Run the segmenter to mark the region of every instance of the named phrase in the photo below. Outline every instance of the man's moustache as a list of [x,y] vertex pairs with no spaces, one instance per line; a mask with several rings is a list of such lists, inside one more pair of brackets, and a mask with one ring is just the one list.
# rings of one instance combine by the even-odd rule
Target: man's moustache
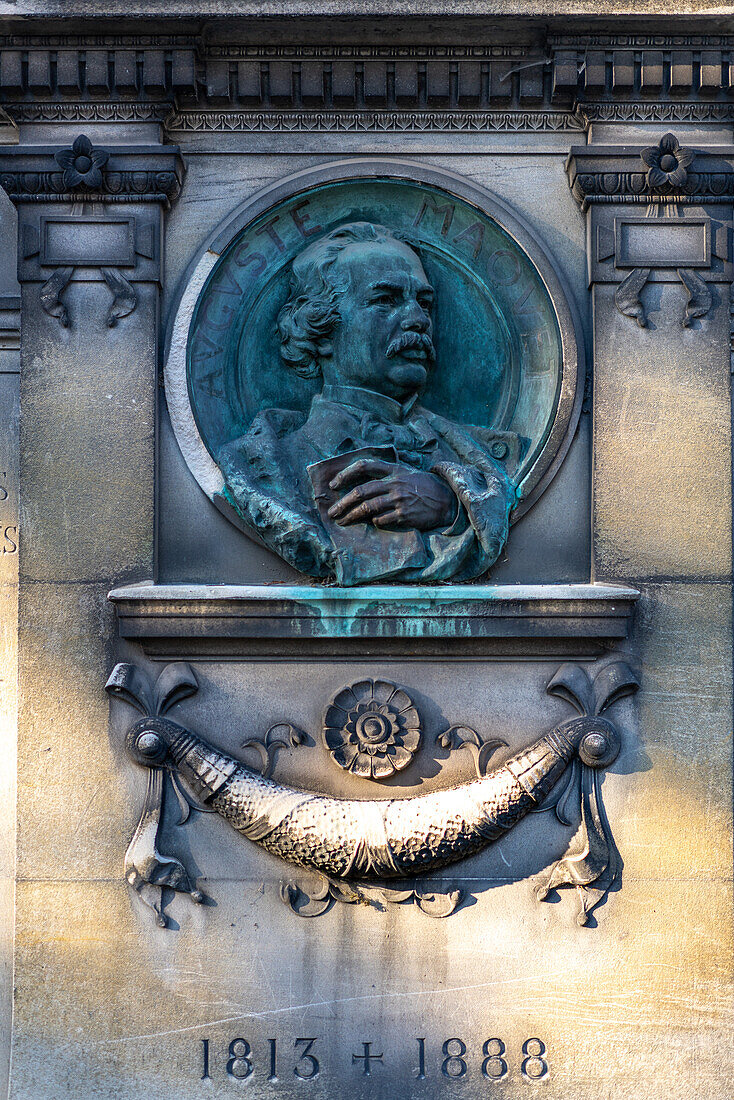
[[389,345],[386,352],[387,358],[395,357],[405,350],[411,350],[416,349],[425,351],[428,358],[432,361],[435,359],[435,350],[431,338],[423,333],[409,331],[403,334],[392,341]]

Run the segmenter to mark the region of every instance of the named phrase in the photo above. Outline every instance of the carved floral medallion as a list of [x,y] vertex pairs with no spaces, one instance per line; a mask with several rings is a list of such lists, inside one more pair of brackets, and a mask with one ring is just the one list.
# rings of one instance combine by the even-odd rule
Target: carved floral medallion
[[421,742],[422,735],[419,715],[407,693],[390,682],[367,679],[354,684],[341,690],[327,709],[324,717],[323,738],[333,761],[345,770],[367,779],[382,780],[407,767],[411,762]]

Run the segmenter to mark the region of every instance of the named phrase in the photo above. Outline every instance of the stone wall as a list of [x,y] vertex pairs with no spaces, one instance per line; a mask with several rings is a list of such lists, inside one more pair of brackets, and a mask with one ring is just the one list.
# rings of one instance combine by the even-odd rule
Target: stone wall
[[[218,1096],[423,1097],[529,1096],[723,1100],[730,1094],[732,885],[731,369],[734,37],[707,5],[641,5],[464,5],[382,6],[205,5],[76,4],[73,22],[57,5],[11,4],[0,34],[0,234],[18,260],[0,272],[0,590],[4,824],[0,836],[3,1063],[12,1100]],[[290,176],[322,169],[325,180],[349,178],[361,163],[381,165],[378,176],[454,174],[456,195],[488,192],[521,228],[529,261],[551,258],[567,344],[579,350],[579,369],[556,459],[489,574],[470,584],[329,587],[293,569],[201,484],[172,418],[165,378],[182,300],[196,297],[218,259]],[[621,752],[603,773],[580,767],[579,789],[553,811],[531,814],[483,851],[405,883],[329,881],[237,835],[219,814],[180,808],[168,772],[137,766],[125,746],[135,719],[129,670],[104,691],[113,668],[134,667],[152,683],[170,664],[169,683],[185,684],[165,716],[283,785],[348,799],[413,798],[476,780],[583,710],[556,682],[610,683],[604,714],[621,738]],[[336,768],[323,738],[324,710],[343,687],[372,681],[397,683],[419,713],[423,740],[414,761],[384,784]],[[125,881],[123,862],[154,774],[166,784],[157,852],[180,861],[206,902],[152,882]],[[565,851],[584,866],[581,809],[592,839],[623,864],[615,882],[586,878],[595,907],[582,925],[583,890],[559,889],[537,899]]]

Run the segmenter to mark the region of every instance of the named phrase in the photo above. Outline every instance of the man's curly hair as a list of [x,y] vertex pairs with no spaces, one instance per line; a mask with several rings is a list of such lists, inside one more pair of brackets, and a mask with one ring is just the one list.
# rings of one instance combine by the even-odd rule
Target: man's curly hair
[[320,374],[320,359],[331,354],[329,337],[341,320],[338,305],[340,296],[346,289],[346,284],[333,269],[337,256],[351,243],[399,240],[401,239],[384,225],[367,222],[352,222],[340,226],[307,246],[293,262],[290,284],[290,297],[278,314],[277,327],[280,335],[282,359],[302,378],[317,378]]

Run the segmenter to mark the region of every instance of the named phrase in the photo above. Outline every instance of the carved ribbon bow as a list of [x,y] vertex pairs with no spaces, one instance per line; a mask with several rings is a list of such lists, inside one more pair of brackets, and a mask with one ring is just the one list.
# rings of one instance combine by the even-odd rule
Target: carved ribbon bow
[[[178,859],[162,854],[156,849],[164,802],[164,766],[151,766],[148,770],[147,790],[143,810],[124,859],[124,873],[127,882],[156,914],[156,922],[161,927],[167,927],[167,919],[163,911],[163,887],[190,894],[195,902],[204,903],[204,895],[194,885],[189,874]],[[122,698],[146,716],[161,716],[177,703],[197,692],[198,685],[192,670],[185,662],[167,664],[153,685],[136,665],[118,663],[107,681],[106,690],[111,694]],[[184,791],[178,778],[172,770],[167,769],[181,808],[180,825],[187,819],[190,804],[207,813],[207,808],[197,803],[189,792]]]
[[[588,767],[578,756],[573,762],[568,779],[536,813],[554,810],[559,822],[565,825],[573,824],[566,811],[570,808],[573,793],[578,790],[581,820],[564,856],[554,864],[548,881],[536,890],[538,901],[545,900],[550,891],[565,886],[574,886],[578,890],[580,905],[577,921],[581,925],[585,925],[594,909],[619,880],[623,863],[611,832],[602,801],[599,769]],[[619,699],[636,691],[640,684],[627,663],[617,661],[602,668],[592,679],[581,665],[565,663],[553,677],[547,687],[549,693],[565,699],[583,716],[597,716]]]
[[[171,785],[179,803],[180,813],[177,825],[183,825],[188,819],[191,808],[204,813],[214,813],[212,809],[200,802],[184,784],[179,774],[167,762],[162,765],[149,764],[146,796],[140,818],[125,855],[124,872],[126,880],[156,915],[156,922],[161,927],[167,927],[167,919],[163,909],[163,889],[167,887],[175,891],[189,894],[194,901],[202,904],[206,897],[195,886],[191,875],[177,858],[159,853],[158,847],[165,793],[164,770],[168,772]],[[147,717],[163,715],[179,702],[197,693],[198,685],[194,672],[186,662],[174,662],[166,665],[153,685],[146,674],[135,665],[122,662],[116,665],[106,684],[106,689],[110,694],[123,699]],[[264,776],[270,775],[278,748],[301,743],[303,735],[289,723],[278,723],[270,728],[262,740],[251,738],[243,741],[241,748],[254,750],[259,758],[259,766],[253,766]]]

